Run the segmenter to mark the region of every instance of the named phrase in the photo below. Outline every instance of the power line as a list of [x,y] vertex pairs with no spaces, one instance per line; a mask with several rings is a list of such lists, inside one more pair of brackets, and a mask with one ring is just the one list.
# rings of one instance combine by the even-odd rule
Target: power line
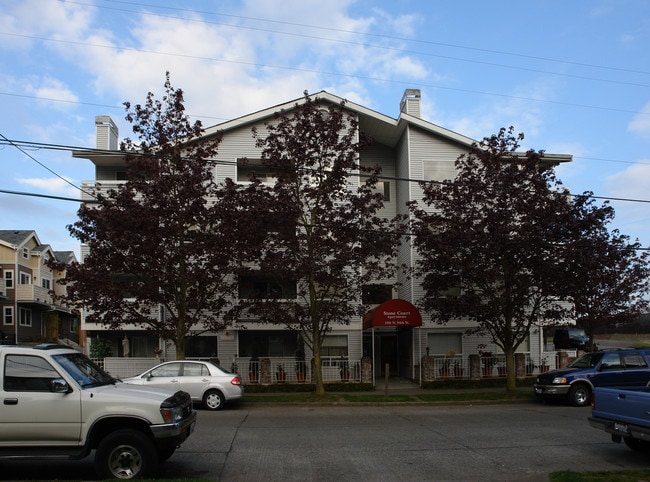
[[[73,184],[40,162],[34,157],[27,153],[20,145],[23,145],[47,149],[66,150],[77,150],[119,157],[123,157],[127,155],[134,156],[140,156],[145,154],[137,152],[127,152],[89,148],[84,148],[73,146],[9,140],[4,135],[0,134],[0,138],[4,139],[6,143],[15,147],[53,174],[84,193],[92,197],[96,197],[94,195]],[[380,175],[377,179],[398,182],[418,183],[451,184],[447,181],[437,181],[421,179],[416,179],[393,176]],[[594,199],[624,202],[646,203],[650,203],[650,200],[640,199],[602,196],[569,193],[574,197],[589,197]],[[210,159],[216,165],[237,166],[237,160],[222,160]],[[359,173],[358,177],[370,177],[367,174]]]
[[[67,40],[0,32],[1,35],[25,38],[36,40],[114,50],[119,50],[156,55],[235,64],[268,69],[273,69],[317,74],[335,77],[340,77],[402,85],[413,87],[424,87],[449,91],[467,93],[511,99],[589,109],[640,115],[650,115],[649,112],[618,108],[559,101],[492,92],[458,88],[423,82],[406,81],[356,74],[348,74],[337,72],[331,72],[314,69],[276,65],[264,64],[256,62],[238,61],[230,59],[201,56],[132,48],[133,47],[118,47],[111,45],[93,44],[86,42]],[[74,103],[67,99],[66,103]]]
[[[154,8],[191,13],[227,17],[245,20],[251,20],[294,27],[304,27],[312,29],[370,37],[389,40],[396,40],[402,42],[408,42],[426,45],[432,45],[500,55],[509,56],[576,66],[629,73],[650,75],[650,71],[607,66],[526,54],[476,47],[403,37],[394,36],[349,30],[318,25],[275,20],[216,12],[203,11],[177,7],[161,6],[121,0],[106,0],[104,2],[131,5],[141,7]],[[148,12],[126,10],[109,7],[102,5],[91,5],[94,7],[112,10],[123,11],[145,15],[152,15],[181,19],[185,21],[189,20],[204,23],[230,26],[237,28],[251,28],[237,25],[227,24],[191,19],[167,16]],[[63,0],[67,3],[91,6],[85,3]],[[274,32],[288,35],[294,33],[286,32]],[[329,39],[316,37],[318,39],[325,40]]]

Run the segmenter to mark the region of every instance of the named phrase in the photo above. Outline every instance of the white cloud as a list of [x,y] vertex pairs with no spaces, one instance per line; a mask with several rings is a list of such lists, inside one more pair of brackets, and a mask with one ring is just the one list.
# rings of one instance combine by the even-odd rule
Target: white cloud
[[19,183],[28,186],[37,188],[49,194],[61,196],[74,197],[78,198],[80,195],[80,191],[68,182],[70,179],[63,179],[56,177],[54,178],[20,178],[16,180]]
[[628,125],[628,131],[639,135],[643,137],[650,138],[650,102],[643,107],[642,112],[637,114],[634,118]]

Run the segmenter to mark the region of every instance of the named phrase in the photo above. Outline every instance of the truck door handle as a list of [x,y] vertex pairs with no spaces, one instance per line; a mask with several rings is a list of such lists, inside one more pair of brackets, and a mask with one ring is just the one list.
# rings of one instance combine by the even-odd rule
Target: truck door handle
[[4,399],[4,405],[17,405],[18,403],[18,399],[16,398],[10,398],[8,399]]

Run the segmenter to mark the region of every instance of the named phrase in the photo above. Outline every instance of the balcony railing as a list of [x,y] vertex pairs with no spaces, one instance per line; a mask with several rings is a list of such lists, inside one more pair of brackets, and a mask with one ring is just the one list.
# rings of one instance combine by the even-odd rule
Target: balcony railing
[[52,304],[53,300],[50,294],[48,289],[35,285],[17,285],[16,294],[18,302],[34,302],[46,304]]

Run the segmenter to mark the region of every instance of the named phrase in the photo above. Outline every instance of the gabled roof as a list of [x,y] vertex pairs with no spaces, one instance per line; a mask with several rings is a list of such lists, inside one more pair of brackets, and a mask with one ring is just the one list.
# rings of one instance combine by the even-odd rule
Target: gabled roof
[[25,244],[29,239],[33,237],[36,241],[39,246],[41,244],[34,230],[0,230],[0,241],[7,246],[15,249]]
[[[399,117],[395,119],[360,105],[324,91],[309,95],[310,99],[318,99],[335,104],[339,104],[344,101],[346,109],[357,114],[359,118],[360,129],[368,135],[375,141],[390,147],[395,147],[401,138],[404,131],[408,125],[416,126],[435,135],[465,146],[471,146],[474,140],[411,115],[401,112]],[[271,118],[278,112],[282,110],[289,110],[305,102],[304,96],[288,102],[267,108],[205,129],[204,136],[216,135],[219,131],[225,131],[257,124]]]
[[55,258],[58,262],[62,262],[68,264],[72,263],[77,261],[75,253],[72,251],[54,251],[54,254]]

